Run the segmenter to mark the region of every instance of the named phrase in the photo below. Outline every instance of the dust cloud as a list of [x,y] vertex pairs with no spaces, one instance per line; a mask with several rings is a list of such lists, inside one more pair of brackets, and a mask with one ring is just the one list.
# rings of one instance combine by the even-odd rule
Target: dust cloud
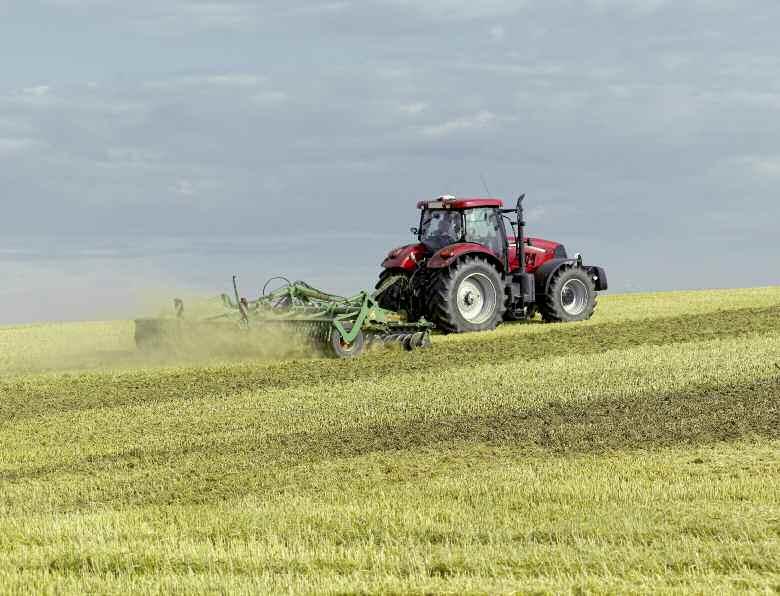
[[[168,292],[166,297],[175,296],[184,297],[184,319],[176,320],[172,300],[162,300],[163,291],[155,290],[145,293],[143,308],[121,320],[72,322],[50,322],[0,327],[0,378],[30,374],[53,372],[116,371],[166,367],[183,367],[317,357],[322,353],[307,337],[290,329],[271,325],[242,329],[231,319],[203,320],[224,311],[218,298],[203,299],[186,293]],[[152,330],[161,332],[154,337],[144,334],[138,338],[136,319],[141,330],[149,330],[149,319],[153,321]]]

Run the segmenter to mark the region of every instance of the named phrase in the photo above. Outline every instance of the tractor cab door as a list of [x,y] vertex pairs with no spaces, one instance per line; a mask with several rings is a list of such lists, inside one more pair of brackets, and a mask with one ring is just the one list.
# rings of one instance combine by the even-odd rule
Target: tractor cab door
[[465,226],[466,230],[465,237],[466,242],[478,243],[486,247],[505,263],[507,258],[506,250],[507,244],[506,237],[501,217],[495,207],[466,209],[465,214]]

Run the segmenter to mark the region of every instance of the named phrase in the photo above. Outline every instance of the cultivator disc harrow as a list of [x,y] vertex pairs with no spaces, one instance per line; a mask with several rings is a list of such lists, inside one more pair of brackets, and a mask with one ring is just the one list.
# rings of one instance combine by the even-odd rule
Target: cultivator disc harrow
[[[386,290],[398,282],[399,278],[389,278],[373,293],[364,291],[351,297],[342,297],[325,292],[300,281],[292,283],[283,278],[275,278],[267,283],[260,298],[251,301],[240,296],[235,275],[233,281],[233,298],[226,294],[221,295],[222,312],[193,321],[185,317],[183,302],[177,298],[174,302],[176,318],[136,319],[135,340],[140,349],[175,347],[179,345],[218,341],[231,343],[247,337],[257,337],[255,331],[271,331],[267,335],[270,341],[280,341],[284,338],[302,339],[312,344],[329,356],[341,358],[352,358],[362,353],[367,346],[374,344],[397,344],[408,350],[429,347],[432,324],[423,319],[413,322],[407,321],[405,314],[384,309],[377,302],[378,297]],[[269,283],[279,279],[286,283],[278,289],[266,294]]]

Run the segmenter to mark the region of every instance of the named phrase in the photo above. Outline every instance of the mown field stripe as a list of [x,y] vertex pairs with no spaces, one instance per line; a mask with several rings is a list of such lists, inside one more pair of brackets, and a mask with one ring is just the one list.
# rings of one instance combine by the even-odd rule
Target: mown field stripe
[[[0,481],[10,484],[91,476],[102,479],[114,501],[137,504],[197,502],[267,490],[280,468],[363,456],[383,452],[414,452],[420,449],[466,443],[515,447],[519,453],[602,453],[612,450],[649,450],[683,445],[697,446],[748,439],[777,439],[780,426],[780,376],[747,383],[693,387],[683,392],[657,395],[653,391],[630,400],[611,397],[570,402],[553,401],[541,407],[507,407],[470,416],[436,416],[402,419],[376,424],[315,432],[276,433],[257,437],[248,434],[232,440],[210,441],[163,449],[136,449],[110,455],[85,457],[78,461],[1,472]],[[155,470],[157,481],[148,487],[132,479],[139,470]],[[214,474],[225,466],[233,471],[214,482]],[[115,494],[107,485],[124,486],[126,493]]]
[[[521,586],[546,586],[547,591],[566,592],[588,584],[597,592],[628,592],[639,583],[649,591],[679,593],[685,586],[696,593],[767,587],[777,575],[778,534],[771,524],[777,493],[771,485],[771,445],[738,444],[714,449],[669,449],[657,453],[518,459],[511,450],[460,450],[456,458],[446,452],[392,460],[376,457],[359,460],[353,468],[334,467],[310,472],[312,484],[282,482],[276,491],[197,505],[170,505],[7,517],[0,520],[0,568],[5,585],[92,587],[99,594],[133,586],[178,592],[212,586],[211,590],[250,593],[280,591],[295,585],[296,592],[342,593],[358,585],[373,585],[377,591],[432,592],[515,591]],[[415,476],[410,474],[420,459],[424,462]],[[424,469],[441,472],[429,478]]]
[[638,326],[634,321],[591,325],[556,325],[545,333],[527,337],[520,333],[511,335],[486,333],[472,336],[469,343],[443,343],[428,351],[411,354],[383,351],[367,355],[361,361],[340,362],[313,360],[257,365],[244,364],[229,366],[113,373],[92,373],[75,376],[54,376],[34,377],[0,382],[0,423],[56,412],[64,412],[129,404],[222,397],[248,390],[265,390],[384,377],[401,370],[422,375],[445,374],[447,370],[510,361],[530,361],[573,354],[583,355],[647,345],[655,346],[766,334],[780,330],[780,306],[758,309],[745,309],[702,315],[649,320]]

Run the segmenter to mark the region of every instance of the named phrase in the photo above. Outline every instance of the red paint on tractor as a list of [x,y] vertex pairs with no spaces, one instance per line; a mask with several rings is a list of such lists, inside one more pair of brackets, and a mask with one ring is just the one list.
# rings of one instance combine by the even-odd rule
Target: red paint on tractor
[[408,271],[414,270],[418,265],[419,261],[423,260],[426,250],[424,244],[412,244],[397,248],[391,251],[381,265],[386,269],[402,269]]
[[502,257],[496,254],[483,245],[475,243],[467,243],[463,242],[448,246],[438,251],[426,264],[429,269],[438,269],[447,267],[462,256],[466,254],[480,254],[485,255],[493,261],[498,267],[501,272],[503,269],[502,262]]
[[[439,269],[451,265],[455,260],[468,253],[484,254],[495,259],[500,263],[504,260],[501,255],[497,255],[482,245],[474,243],[459,243],[443,248],[426,261],[425,266],[434,269]],[[393,249],[382,263],[382,268],[412,271],[425,259],[426,247],[422,244],[411,244]],[[526,271],[531,274],[548,261],[556,257],[556,250],[560,243],[538,238],[526,238]],[[519,267],[514,237],[508,237],[508,249],[511,272],[517,271]]]
[[[556,257],[556,249],[562,245],[556,242],[538,238],[534,238],[528,237],[525,244],[526,272],[533,273],[548,261]],[[514,237],[508,237],[509,249],[509,254],[510,270],[515,271],[519,269],[519,262],[517,252],[517,248]]]

